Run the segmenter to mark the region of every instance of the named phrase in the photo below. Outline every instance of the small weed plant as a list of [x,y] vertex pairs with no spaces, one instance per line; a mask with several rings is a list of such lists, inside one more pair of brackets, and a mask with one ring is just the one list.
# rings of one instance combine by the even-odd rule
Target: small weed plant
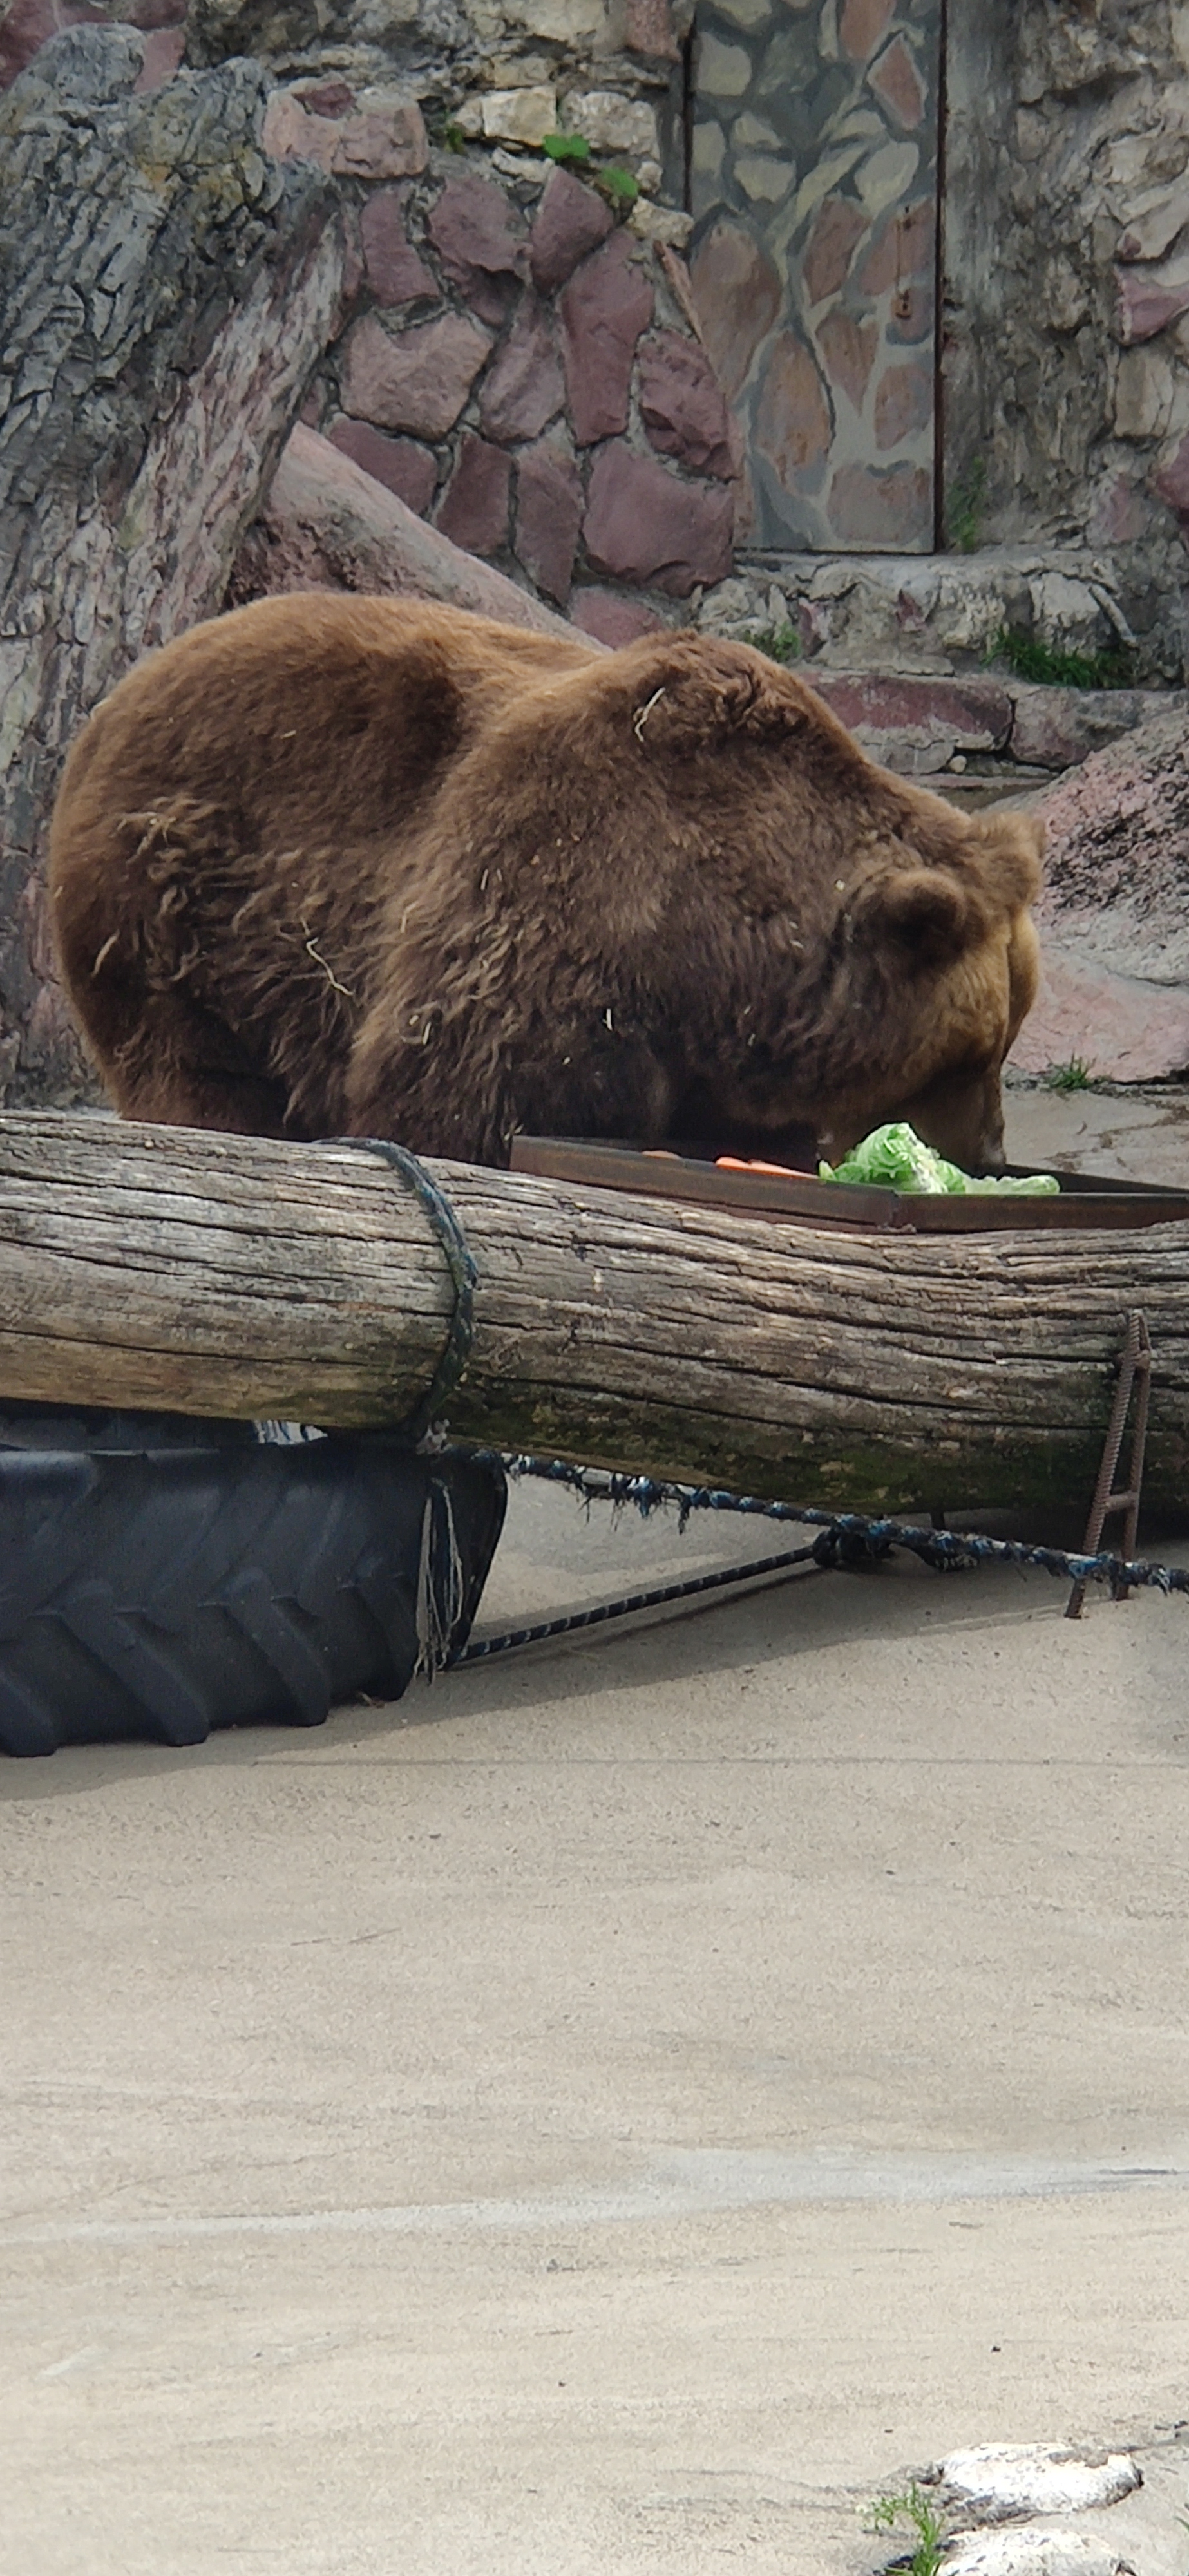
[[903,2561],[912,2576],[937,2576],[945,2544],[944,2520],[931,2500],[913,2479],[905,2490],[877,2498],[869,2509],[871,2532],[895,2534],[905,2529],[915,2544]]
[[759,630],[748,638],[755,648],[777,663],[786,666],[801,659],[801,641],[797,628],[788,621],[781,626]]
[[1085,1090],[1091,1087],[1093,1077],[1090,1066],[1087,1061],[1079,1056],[1075,1056],[1063,1062],[1050,1065],[1044,1076],[1046,1087],[1057,1093],[1068,1094]]
[[1005,664],[1015,677],[1032,682],[1081,689],[1114,689],[1134,685],[1134,667],[1131,655],[1117,644],[1092,654],[1063,652],[1007,626],[995,634],[986,656],[987,663]]
[[551,160],[560,165],[590,165],[592,157],[591,147],[586,137],[575,133],[554,132],[543,137],[542,150]]
[[593,185],[616,210],[629,211],[639,195],[639,185],[633,173],[621,165],[596,163],[588,139],[580,134],[557,132],[543,137],[542,150],[555,164],[573,169],[590,178]]
[[956,551],[970,554],[978,549],[986,505],[987,471],[985,459],[978,455],[952,486],[946,510],[946,531],[950,547]]

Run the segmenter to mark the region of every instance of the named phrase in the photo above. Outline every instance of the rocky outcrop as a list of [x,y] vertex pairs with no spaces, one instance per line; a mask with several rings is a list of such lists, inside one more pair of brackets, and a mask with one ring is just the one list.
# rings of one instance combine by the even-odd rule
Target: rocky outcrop
[[1013,1051],[1013,1062],[1030,1072],[1079,1057],[1096,1076],[1128,1081],[1157,1079],[1189,1069],[1189,723],[1183,713],[1163,716],[1088,759],[1036,803],[1047,825],[1046,884],[1038,907],[1044,970],[1041,993]]
[[0,1092],[24,1100],[66,1097],[85,1082],[76,1042],[53,980],[42,876],[46,828],[61,761],[78,723],[141,653],[219,607],[238,542],[267,484],[307,379],[338,323],[346,264],[338,204],[310,162],[277,166],[259,148],[266,84],[258,68],[240,61],[206,74],[181,74],[154,95],[135,95],[146,39],[134,30],[80,27],[56,37],[0,104],[0,306],[5,316],[6,403],[0,422],[0,777]]

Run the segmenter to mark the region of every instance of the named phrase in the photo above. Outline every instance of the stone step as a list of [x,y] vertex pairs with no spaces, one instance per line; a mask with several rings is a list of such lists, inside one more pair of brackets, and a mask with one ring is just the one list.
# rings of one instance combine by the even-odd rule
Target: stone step
[[[935,777],[956,767],[959,775],[975,759],[984,773],[992,765],[1034,774],[1038,786],[1053,773],[1081,763],[1087,756],[1162,714],[1177,712],[1189,718],[1189,691],[1133,689],[1089,690],[1030,683],[990,674],[958,678],[905,673],[841,671],[798,660],[795,667],[876,760],[902,774]],[[1031,782],[1018,776],[1008,781],[1005,791]]]
[[1137,686],[1178,686],[1189,674],[1189,617],[1178,565],[1158,568],[1132,545],[1100,548],[1040,543],[987,546],[972,552],[917,556],[739,552],[732,576],[703,595],[699,621],[720,631],[736,629],[740,620],[792,627],[804,657],[832,668],[958,676],[977,674],[1009,632],[1056,652],[1090,658],[1108,651],[1124,661]]

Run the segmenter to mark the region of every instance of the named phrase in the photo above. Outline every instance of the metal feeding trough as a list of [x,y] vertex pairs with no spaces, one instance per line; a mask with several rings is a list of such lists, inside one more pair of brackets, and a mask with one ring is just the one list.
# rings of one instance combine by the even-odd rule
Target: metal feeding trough
[[[710,1148],[686,1141],[665,1152],[645,1151],[635,1144],[521,1136],[514,1140],[510,1165],[514,1172],[823,1228],[944,1234],[1145,1227],[1189,1219],[1189,1190],[1092,1175],[1055,1172],[1061,1192],[1050,1196],[956,1196],[903,1192],[890,1187],[821,1181],[809,1173],[722,1169]],[[1023,1178],[1025,1167],[1008,1166],[1008,1172]]]

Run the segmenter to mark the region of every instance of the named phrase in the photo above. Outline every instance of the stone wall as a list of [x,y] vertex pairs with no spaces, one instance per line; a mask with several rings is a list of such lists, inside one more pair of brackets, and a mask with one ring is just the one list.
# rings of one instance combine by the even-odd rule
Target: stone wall
[[1183,528],[1189,521],[1189,9],[1182,0],[1024,0],[991,9],[984,0],[949,0],[944,349],[945,486],[951,539],[979,548],[1006,544],[1086,547],[1110,573],[1149,666],[1179,673],[1189,644]]
[[629,165],[645,189],[681,206],[684,192],[683,49],[692,23],[694,0],[0,0],[0,89],[8,85],[48,35],[71,23],[125,20],[160,37],[150,72],[169,59],[203,66],[245,54],[265,62],[280,79],[336,74],[356,90],[400,83],[422,102],[432,123],[459,120],[465,134],[501,146],[538,145],[544,134],[563,127],[587,138],[597,153]]
[[[555,37],[547,86],[530,85],[542,62],[521,52],[510,67],[524,78],[516,90],[467,89],[480,54],[473,23],[464,46],[444,21],[434,76],[446,105],[427,119],[409,81],[392,76],[434,32],[426,11],[404,20],[396,8],[320,13],[317,26],[286,0],[269,13],[187,0],[115,0],[147,29],[138,90],[156,90],[176,77],[182,57],[254,44],[273,59],[307,53],[317,68],[273,89],[262,141],[277,160],[316,165],[332,183],[355,248],[344,325],[308,393],[302,417],[423,517],[609,642],[683,613],[679,603],[730,572],[739,442],[703,345],[681,256],[691,220],[640,193],[636,203],[613,199],[601,171],[626,134],[642,179],[660,187],[658,116],[645,99],[573,89],[566,112],[591,138],[591,163],[579,174],[554,165],[539,142],[558,125],[560,66],[574,50]],[[7,78],[22,51],[38,51],[53,18],[107,19],[91,0],[15,0],[1,30]],[[660,43],[654,9],[639,39]],[[467,140],[485,119],[494,132]]]
[[467,551],[496,563],[606,641],[621,642],[730,570],[736,451],[725,401],[693,325],[686,271],[671,246],[619,221],[593,185],[533,153],[503,168],[488,152],[429,149],[416,106],[391,112],[387,149],[343,82],[273,92],[264,141],[278,157],[317,158],[343,178],[358,221],[358,270],[347,319],[308,394],[303,416],[344,453]]
[[[7,0],[0,0],[0,87],[56,24],[121,16],[147,30],[146,87],[177,64],[253,51],[285,82],[325,84],[332,123],[337,83],[363,116],[398,89],[422,103],[435,149],[452,138],[507,196],[525,253],[544,182],[543,135],[566,128],[633,172],[642,189],[639,231],[697,214],[693,255],[709,347],[740,424],[751,480],[739,529],[744,548],[927,550],[925,309],[931,262],[921,43],[935,0],[697,0],[654,0]],[[1093,606],[1096,585],[1111,602],[1088,646],[1136,638],[1139,671],[1176,677],[1189,660],[1185,538],[1189,525],[1189,0],[946,0],[940,521],[950,553],[977,561],[1005,548],[1060,563]],[[480,464],[455,488],[468,434],[514,457],[504,557],[514,560],[519,441],[501,443],[482,428],[478,376],[455,424],[440,436],[363,424],[433,451],[432,511],[460,512]],[[374,303],[375,328],[393,337],[448,315],[494,331],[442,267],[420,179],[398,214],[438,292],[436,302]],[[658,333],[691,338],[677,281],[633,250],[654,297],[646,353]],[[686,468],[648,429],[638,357],[622,437],[636,460]],[[833,499],[837,441],[863,426],[872,446],[865,482]],[[584,521],[599,440],[575,436],[572,420],[562,442],[581,482]],[[543,324],[565,373],[563,287],[549,290]],[[889,268],[870,311],[858,266],[871,250]],[[1060,643],[1074,628],[1042,603],[1036,628]],[[857,207],[880,237],[844,256]],[[349,415],[341,380],[324,386],[325,418]],[[497,516],[502,467],[486,459],[486,506]],[[969,616],[969,651],[982,650],[982,607]],[[1019,593],[1025,621],[1038,594],[1030,571]],[[596,276],[615,265],[607,245],[595,245]],[[992,623],[1004,583],[983,585]],[[361,399],[357,340],[350,399]]]

